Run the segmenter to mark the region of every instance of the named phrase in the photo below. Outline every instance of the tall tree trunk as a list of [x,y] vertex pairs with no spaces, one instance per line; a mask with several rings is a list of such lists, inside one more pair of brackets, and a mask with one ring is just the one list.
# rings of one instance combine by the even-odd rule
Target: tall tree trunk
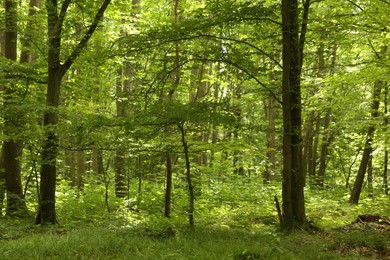
[[102,150],[95,147],[92,150],[92,171],[98,176],[102,176],[104,170],[103,165],[103,154]]
[[83,150],[79,150],[81,151],[77,151],[77,169],[76,184],[77,188],[81,191],[82,191],[84,187],[84,183],[83,179],[85,175],[86,171],[86,166],[85,151]]
[[5,197],[5,193],[6,189],[5,184],[5,178],[4,161],[4,156],[3,149],[1,149],[0,154],[0,217],[2,217],[3,211],[3,205]]
[[[358,204],[366,171],[370,156],[372,152],[372,145],[375,129],[375,125],[373,122],[368,128],[366,140],[361,161],[355,181],[352,192],[350,197],[349,202],[353,204]],[[374,120],[377,118],[379,114],[380,94],[384,83],[378,79],[374,85],[373,95],[372,96],[371,115],[371,119]]]
[[[124,62],[123,66],[124,67],[118,70],[118,78],[116,88],[117,101],[116,102],[117,117],[121,117],[124,118],[129,116],[129,104],[130,104],[129,100],[131,93],[132,84],[130,78],[134,75],[132,75],[132,70],[130,62]],[[115,194],[117,198],[122,198],[126,197],[127,193],[127,159],[128,155],[126,151],[122,148],[115,152],[114,164],[115,176]],[[126,31],[121,31],[122,36],[126,35]]]
[[283,41],[283,75],[282,92],[283,98],[282,102],[283,118],[283,186],[282,184],[283,210],[284,217],[281,225],[283,228],[290,229],[297,225],[301,225],[307,222],[305,213],[304,194],[305,179],[302,164],[302,135],[301,100],[300,79],[304,44],[309,6],[309,1],[305,2],[301,35],[299,38],[298,11],[298,0],[282,0],[282,19]]
[[193,181],[192,180],[191,170],[189,154],[189,148],[188,144],[186,140],[186,135],[184,127],[185,127],[183,123],[182,125],[178,125],[179,128],[181,133],[181,139],[185,157],[186,173],[186,177],[188,186],[189,202],[188,214],[189,220],[189,224],[190,228],[194,228],[194,206],[195,202]]
[[[385,139],[384,156],[383,175],[383,189],[385,194],[387,195],[389,194],[388,179],[388,166],[389,158],[388,143],[390,143],[389,136],[388,134],[386,141]],[[384,112],[385,116],[384,121],[384,127],[389,127],[388,105],[388,84],[386,81],[384,89]]]
[[324,186],[325,177],[325,173],[327,162],[328,152],[330,144],[331,144],[332,138],[329,128],[331,113],[331,108],[328,108],[324,120],[323,132],[322,139],[320,155],[318,174],[317,173],[316,183],[319,187],[323,188]]
[[[173,170],[172,155],[170,151],[167,151],[166,156],[166,182],[165,191],[164,214],[165,217],[169,218],[171,214],[171,208],[172,186],[172,180]],[[174,64],[175,68],[176,68],[174,72],[172,86],[169,91],[168,96],[168,101],[172,103],[176,89],[179,85],[181,80],[181,73],[179,65],[180,61],[180,47],[178,41],[175,44],[175,57]],[[180,0],[174,0],[173,16],[175,25],[179,22],[179,16]],[[168,134],[170,131],[170,127],[166,126],[164,130]]]
[[[32,42],[34,41],[34,37],[31,33],[38,31],[38,29],[36,23],[33,19],[29,19],[26,26],[26,36],[22,37],[21,42],[22,46],[22,50],[20,54],[20,63],[30,63],[35,62],[36,58],[36,53],[31,52],[30,48],[32,47]],[[34,17],[37,13],[37,12],[41,7],[41,0],[30,0],[29,4],[29,8],[28,17],[30,18]]]
[[[134,71],[135,71],[133,62],[129,61],[125,61],[122,68],[118,70],[118,77],[116,89],[117,99],[116,105],[117,111],[117,117],[122,117],[124,118],[129,116],[131,108],[130,107],[130,102],[131,94],[134,88]],[[116,151],[114,163],[115,173],[115,191],[116,197],[121,198],[125,198],[128,194],[128,182],[129,178],[128,173],[128,155],[125,149],[120,150]],[[132,8],[131,12],[132,22],[134,26],[136,23],[136,18],[139,8],[140,0],[132,0]],[[124,37],[128,34],[124,28],[121,32],[121,36]],[[123,18],[122,22],[124,25],[127,21]]]
[[57,0],[48,0],[46,3],[48,30],[48,78],[46,100],[46,106],[49,108],[45,111],[43,125],[46,130],[44,143],[42,148],[41,157],[42,158],[40,176],[40,194],[38,212],[36,217],[35,224],[40,224],[57,223],[55,207],[56,172],[56,162],[58,150],[58,138],[56,128],[58,121],[57,109],[59,106],[61,81],[63,77],[80,54],[96,29],[98,24],[111,1],[105,0],[98,11],[92,23],[83,37],[66,60],[62,63],[60,59],[62,30],[63,23],[71,0],[63,0],[59,13]]
[[268,183],[273,180],[277,180],[276,169],[276,116],[277,112],[275,99],[273,97],[269,97],[264,101],[266,102],[265,109],[265,114],[267,118],[268,126],[266,133],[267,145],[267,153],[266,151],[267,160],[264,172],[263,173],[263,182]]
[[[321,146],[319,164],[318,174],[316,179],[316,183],[319,187],[324,188],[325,174],[329,150],[333,137],[330,128],[330,123],[332,112],[331,104],[332,102],[332,97],[328,97],[329,102],[324,119],[324,124],[323,129]],[[324,78],[326,73],[324,53],[324,47],[321,42],[318,52],[319,65],[318,68],[318,76]],[[330,70],[330,74],[334,74],[336,63],[337,45],[333,44],[332,48]]]
[[367,181],[368,195],[369,197],[373,197],[373,166],[372,161],[373,157],[372,152],[369,157],[367,168]]
[[76,172],[75,151],[66,150],[65,153],[65,162],[67,170],[66,173],[66,178],[70,180],[71,187],[72,186],[76,186],[75,175],[76,177]]
[[385,194],[387,195],[389,194],[388,179],[388,168],[389,156],[389,152],[386,148],[384,155],[384,161],[383,178],[383,189]]
[[315,128],[314,133],[314,137],[312,149],[312,153],[310,157],[309,172],[309,176],[311,176],[314,181],[317,175],[318,155],[317,150],[318,152],[319,141],[319,137],[321,125],[321,119],[320,115],[317,115],[316,120]]
[[[15,114],[10,112],[17,110],[11,107],[16,106],[18,94],[15,89],[16,86],[11,82],[5,86],[4,95],[4,107],[6,111],[4,118],[5,134],[8,138],[4,142],[3,147],[6,190],[7,196],[7,205],[6,214],[9,216],[22,216],[26,214],[27,208],[24,200],[21,179],[21,169],[20,158],[22,155],[23,142],[17,137],[12,129],[21,129],[21,114]],[[6,0],[5,3],[5,58],[15,61],[17,60],[17,1],[13,0]]]

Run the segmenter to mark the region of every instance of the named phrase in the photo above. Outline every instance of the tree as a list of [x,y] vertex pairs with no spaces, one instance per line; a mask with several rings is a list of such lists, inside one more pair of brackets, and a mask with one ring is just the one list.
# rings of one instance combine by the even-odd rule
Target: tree
[[[172,177],[173,173],[173,156],[171,152],[167,151],[165,156],[166,162],[166,182],[165,189],[164,212],[164,216],[168,218],[171,216],[171,202],[173,183]],[[179,63],[180,61],[180,49],[179,42],[176,42],[175,45],[174,63],[175,69],[173,75],[172,85],[169,90],[167,98],[169,102],[173,102],[175,92],[179,85],[181,80]],[[174,0],[173,16],[174,18],[174,25],[177,26],[179,19],[179,11],[181,0]],[[167,125],[164,130],[169,133],[172,127]],[[160,99],[163,101],[163,97]],[[193,220],[192,223],[193,226]]]
[[[349,202],[353,204],[358,204],[365,175],[372,151],[372,145],[374,136],[375,128],[375,123],[371,123],[367,130],[367,134],[362,157],[358,172],[355,181],[352,192],[350,197]],[[380,95],[384,83],[380,80],[377,80],[374,85],[372,98],[371,115],[371,119],[374,120],[378,117],[379,113]]]
[[301,93],[300,79],[301,73],[303,52],[310,1],[305,1],[301,34],[299,38],[298,0],[282,0],[282,20],[283,42],[283,73],[282,92],[283,97],[282,101],[283,119],[283,178],[282,191],[283,203],[282,207],[284,216],[281,224],[285,229],[290,229],[297,225],[301,225],[306,223],[304,195],[305,177],[303,172],[302,145]]
[[60,101],[60,89],[62,78],[80,54],[96,29],[100,20],[101,20],[106,9],[111,1],[105,0],[100,7],[87,31],[72,52],[62,64],[61,59],[61,44],[63,25],[66,14],[72,0],[65,0],[59,9],[58,4],[56,0],[46,1],[48,31],[48,77],[46,101],[47,109],[44,114],[43,124],[46,129],[46,138],[42,150],[42,159],[40,177],[41,175],[39,206],[35,224],[40,224],[57,223],[55,207],[56,172],[56,162],[58,150],[58,137],[55,128],[58,122],[58,112],[55,110],[59,107]]
[[[10,83],[5,86],[4,109],[7,111],[4,117],[5,133],[9,138],[4,141],[3,148],[5,181],[7,197],[7,207],[6,214],[10,216],[24,216],[27,210],[25,202],[24,202],[21,178],[21,172],[20,159],[22,152],[23,142],[17,136],[18,127],[20,129],[22,123],[20,114],[11,113],[16,107],[18,94],[16,85],[14,81],[10,80]],[[5,58],[15,61],[17,60],[17,1],[11,0],[7,0],[5,3],[5,23],[6,27],[5,32]]]

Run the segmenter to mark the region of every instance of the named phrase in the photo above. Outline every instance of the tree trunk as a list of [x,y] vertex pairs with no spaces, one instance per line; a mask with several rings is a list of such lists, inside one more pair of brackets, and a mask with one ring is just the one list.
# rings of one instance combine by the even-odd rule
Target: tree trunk
[[304,132],[303,151],[303,171],[305,175],[310,177],[311,175],[312,155],[314,136],[314,130],[315,112],[311,111],[307,117],[304,128]]
[[[387,195],[389,194],[388,179],[388,166],[389,156],[388,145],[386,144],[390,143],[389,136],[388,134],[387,139],[388,140],[385,140],[384,156],[383,181],[383,189],[385,194]],[[389,126],[388,106],[388,84],[386,81],[384,89],[384,111],[385,117],[384,122],[384,126],[387,127]]]
[[4,161],[4,157],[3,148],[0,152],[0,217],[2,217],[3,211],[3,206],[5,195],[6,188],[5,185],[5,178]]
[[[350,197],[349,202],[353,204],[358,204],[360,196],[365,175],[370,156],[372,152],[372,145],[375,129],[375,124],[373,123],[369,126],[368,130],[365,144],[361,161],[355,181],[352,192]],[[380,101],[380,95],[383,85],[383,81],[377,80],[374,85],[372,100],[371,113],[371,119],[374,120],[378,117],[379,111],[378,112]]]
[[165,217],[170,218],[171,214],[171,205],[172,185],[172,173],[173,175],[172,168],[172,159],[170,154],[168,153],[166,157],[166,179],[165,196],[164,215]]
[[115,170],[115,194],[117,198],[122,198],[126,197],[128,191],[127,190],[127,155],[125,151],[123,150],[117,150],[115,154],[114,164]]
[[369,157],[369,159],[367,167],[367,179],[368,195],[369,197],[373,197],[373,171],[372,158],[373,160],[372,152]]
[[82,191],[84,187],[84,183],[83,179],[86,172],[86,166],[85,151],[83,150],[79,150],[81,151],[77,151],[77,169],[76,184],[77,188],[81,191]]
[[60,9],[61,10],[58,14],[58,4],[56,0],[46,0],[48,31],[48,78],[46,100],[47,109],[44,114],[44,120],[43,125],[46,130],[44,143],[42,148],[41,155],[42,160],[41,164],[40,181],[40,194],[38,212],[36,217],[35,224],[40,224],[57,223],[55,207],[56,172],[56,162],[58,150],[58,138],[56,128],[58,121],[57,109],[59,105],[60,91],[61,80],[73,63],[78,57],[94,32],[97,26],[110,2],[110,0],[105,0],[98,11],[92,23],[83,37],[63,64],[60,59],[61,47],[62,28],[66,13],[70,4],[71,0],[64,0]]
[[[170,151],[167,151],[166,156],[166,182],[165,191],[164,212],[164,216],[168,218],[171,216],[171,208],[172,186],[173,164],[172,159],[172,155]],[[175,57],[174,64],[175,68],[173,78],[172,85],[168,93],[168,102],[172,102],[174,98],[174,94],[181,81],[181,73],[179,64],[180,62],[180,47],[178,41],[175,44]],[[174,0],[174,7],[173,12],[174,22],[176,25],[179,21],[179,12],[180,0]],[[169,133],[171,129],[168,125],[164,129],[165,133]],[[162,95],[161,100],[165,99]]]
[[387,195],[389,194],[388,179],[388,169],[389,153],[387,149],[385,151],[384,158],[384,162],[383,179],[383,189],[385,194]]
[[104,170],[103,165],[103,153],[101,149],[93,148],[92,153],[92,170],[96,175],[101,176],[102,176]]
[[[35,62],[36,58],[36,54],[31,52],[30,50],[31,46],[31,44],[34,39],[30,32],[35,32],[39,30],[37,27],[36,22],[35,22],[31,19],[29,19],[26,26],[26,36],[21,39],[22,49],[21,53],[20,54],[20,63],[30,63]],[[30,0],[29,4],[29,8],[28,17],[31,18],[37,14],[37,9],[38,11],[41,7],[41,0]]]
[[[15,136],[13,129],[21,129],[21,121],[22,115],[19,113],[16,114],[12,112],[18,110],[13,108],[16,104],[18,95],[15,89],[17,87],[11,82],[5,86],[4,95],[4,107],[6,111],[4,118],[5,134],[8,138],[4,142],[3,146],[4,158],[5,179],[7,199],[7,206],[6,215],[11,216],[22,216],[26,214],[27,208],[24,201],[21,177],[20,157],[22,156],[22,149],[23,145],[22,141]],[[7,0],[5,3],[5,58],[15,61],[17,60],[17,1],[13,0]]]
[[[131,64],[129,62],[125,62],[122,68],[118,70],[118,78],[116,88],[117,102],[116,100],[117,117],[121,117],[124,118],[129,116],[129,97],[130,99],[132,85],[130,79],[132,72]],[[115,174],[115,193],[116,197],[121,198],[126,197],[127,193],[127,154],[125,150],[121,149],[115,152],[114,164]],[[123,37],[127,34],[123,31],[121,32]]]
[[320,115],[317,115],[314,133],[314,137],[312,151],[310,163],[309,168],[309,176],[311,176],[314,181],[317,175],[318,155],[317,150],[318,152],[319,141],[319,137],[321,125],[321,119]]
[[267,145],[267,153],[266,151],[267,160],[264,172],[263,173],[263,182],[268,183],[272,181],[277,179],[276,170],[276,116],[277,112],[275,99],[273,97],[269,97],[264,101],[266,102],[265,109],[265,114],[267,118],[268,126],[266,133]]
[[189,202],[189,207],[188,211],[189,223],[190,228],[194,228],[194,206],[195,200],[194,193],[194,189],[192,181],[191,170],[189,154],[189,148],[188,144],[186,140],[186,135],[184,127],[185,127],[183,123],[183,125],[178,125],[179,128],[181,132],[181,139],[185,157],[186,173],[186,177],[188,186]]
[[307,14],[309,7],[309,1],[306,1],[304,10],[301,36],[299,40],[298,11],[298,4],[297,0],[282,0],[282,19],[283,41],[283,75],[282,92],[283,98],[282,102],[283,118],[283,186],[282,184],[283,210],[284,217],[281,225],[283,228],[290,229],[297,225],[301,225],[307,222],[305,213],[304,192],[305,181],[302,164],[302,145],[301,130],[302,126],[301,111],[301,101],[300,78],[302,62],[303,46],[305,37],[307,18]]
[[327,112],[324,119],[323,133],[321,146],[320,157],[319,167],[317,176],[316,181],[317,186],[321,187],[322,188],[324,187],[325,175],[329,147],[331,143],[332,139],[331,134],[329,128],[331,113],[331,108],[328,108]]

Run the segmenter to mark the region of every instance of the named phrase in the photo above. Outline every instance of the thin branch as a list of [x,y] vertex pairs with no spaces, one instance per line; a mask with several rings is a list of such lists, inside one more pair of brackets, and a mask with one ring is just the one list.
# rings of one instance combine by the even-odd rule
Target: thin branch
[[[206,60],[210,61],[227,63],[237,68],[246,74],[251,78],[253,79],[260,85],[268,91],[271,95],[278,103],[282,104],[282,102],[276,95],[272,90],[263,83],[255,76],[248,71],[247,70],[236,63],[232,61],[228,60],[220,59],[211,59],[209,58]],[[200,58],[198,59],[194,58],[194,59],[191,60],[205,60]]]
[[102,18],[105,11],[109,4],[110,4],[111,0],[105,0],[100,8],[97,13],[93,21],[88,30],[84,36],[80,41],[76,47],[62,66],[61,74],[65,74],[66,72],[80,54],[89,40],[96,29],[98,24]]
[[303,62],[303,56],[304,46],[306,38],[307,29],[308,21],[308,17],[310,5],[310,0],[305,0],[304,5],[303,19],[301,27],[301,32],[299,42],[299,52],[300,58],[299,56],[300,62],[300,70],[302,70]]
[[[147,40],[146,42],[146,46],[139,48],[133,49],[129,52],[136,52],[158,47],[167,44],[174,42],[181,41],[190,40],[205,37],[223,40],[241,43],[250,47],[256,50],[262,54],[263,54],[271,60],[279,67],[283,70],[283,66],[275,59],[269,54],[253,44],[246,41],[232,38],[218,36],[214,35],[206,34],[196,34],[198,35],[189,36],[178,38],[165,40],[161,42],[155,43],[157,44],[148,45],[148,43],[152,41],[151,40]],[[154,38],[153,41],[155,41],[159,40],[158,38]]]
[[351,0],[348,0],[346,1],[350,3],[359,9],[363,12],[365,12],[365,10],[360,6],[358,4]]
[[379,53],[377,52],[370,39],[368,37],[368,41],[369,45],[379,60],[381,59],[381,57]]
[[244,40],[240,40],[232,38],[218,36],[205,34],[202,34],[195,37],[208,37],[213,38],[230,41],[241,43],[242,43],[251,47],[261,53],[268,57],[268,58],[276,63],[276,65],[282,69],[283,69],[283,66],[275,59],[269,54],[258,47]]
[[66,15],[67,10],[71,2],[71,0],[65,0],[62,5],[61,8],[61,10],[59,16],[57,18],[55,25],[53,29],[54,29],[55,35],[60,35],[61,30],[63,23],[64,20]]

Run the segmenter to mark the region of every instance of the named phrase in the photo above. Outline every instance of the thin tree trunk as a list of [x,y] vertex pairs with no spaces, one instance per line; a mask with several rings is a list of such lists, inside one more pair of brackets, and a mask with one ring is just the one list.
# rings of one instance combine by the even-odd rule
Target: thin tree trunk
[[86,172],[86,166],[85,151],[83,150],[79,150],[81,151],[77,151],[77,167],[76,184],[77,188],[81,191],[82,191],[84,187],[84,183],[83,179]]
[[93,148],[92,151],[92,171],[98,176],[102,176],[104,170],[103,165],[103,153],[101,149]]
[[[164,214],[165,217],[169,218],[171,214],[171,208],[172,186],[173,164],[172,159],[172,155],[170,151],[167,151],[166,158],[166,184],[165,191]],[[175,44],[175,57],[174,64],[175,68],[176,68],[174,72],[172,86],[168,94],[168,102],[172,102],[174,98],[174,94],[181,81],[181,73],[179,65],[180,61],[180,48],[178,40]],[[179,14],[180,0],[174,0],[174,7],[173,12],[174,22],[176,25],[179,21]],[[170,132],[170,127],[166,125],[165,130],[166,134]],[[162,99],[163,101],[163,96]]]
[[331,114],[331,110],[329,107],[328,110],[325,116],[324,120],[323,133],[321,147],[318,173],[316,177],[316,185],[322,188],[324,187],[325,175],[329,147],[331,143],[332,138],[331,135],[329,128]]
[[74,151],[66,150],[65,153],[65,161],[67,169],[67,173],[66,176],[70,181],[71,186],[76,186],[75,180],[76,172],[75,156],[75,152]]
[[384,162],[383,179],[383,189],[385,194],[388,195],[389,195],[388,178],[388,169],[389,153],[387,149],[385,151],[384,158]]
[[186,177],[188,186],[189,202],[189,207],[188,211],[189,223],[190,228],[194,228],[194,205],[195,201],[194,194],[194,189],[192,181],[191,170],[189,154],[189,149],[188,144],[186,140],[186,135],[184,127],[184,125],[178,125],[179,128],[181,132],[181,139],[185,157],[186,173]]
[[[353,204],[358,204],[360,196],[365,175],[368,163],[369,163],[369,158],[372,152],[372,145],[375,129],[375,124],[373,123],[369,126],[368,130],[365,144],[361,161],[355,181],[352,192],[350,197],[349,202]],[[379,113],[380,95],[383,85],[383,81],[377,80],[374,85],[372,105],[371,108],[371,119],[374,120],[378,117]]]
[[310,172],[312,160],[312,156],[313,152],[312,151],[313,147],[314,133],[314,126],[315,116],[314,111],[311,111],[307,117],[304,128],[304,132],[303,151],[303,171],[305,175],[310,177],[311,172]]
[[165,217],[170,218],[171,214],[171,204],[172,184],[172,158],[170,154],[167,154],[166,159],[166,179],[165,196],[164,215]]
[[[383,189],[385,194],[387,195],[389,194],[388,179],[388,168],[389,156],[388,145],[387,145],[389,142],[389,136],[386,138],[388,138],[385,142],[384,154],[383,183]],[[384,89],[384,114],[386,115],[384,121],[384,126],[387,127],[389,126],[388,106],[388,84],[386,81]]]
[[3,212],[3,208],[5,196],[6,187],[5,186],[5,178],[4,161],[4,156],[3,149],[1,149],[0,154],[0,217],[2,217]]
[[266,102],[265,109],[265,113],[267,118],[268,126],[266,133],[267,145],[267,153],[266,151],[267,160],[264,172],[263,173],[263,183],[269,183],[269,182],[277,179],[276,170],[276,113],[277,115],[276,103],[273,97],[268,97],[265,102]]
[[369,159],[367,167],[367,179],[368,193],[369,197],[373,197],[373,168],[372,161],[373,157],[372,152],[369,157]]
[[[20,63],[30,63],[35,62],[36,58],[36,53],[32,53],[30,49],[34,40],[34,35],[33,37],[32,32],[36,32],[38,29],[36,23],[31,19],[29,19],[26,26],[26,36],[22,37],[21,42],[22,46],[22,50],[20,54]],[[37,13],[37,12],[41,7],[41,0],[30,0],[29,4],[29,8],[28,17],[30,18],[34,17]]]
[[317,175],[317,160],[318,156],[317,155],[319,140],[319,136],[321,124],[321,119],[319,115],[317,115],[316,120],[315,128],[314,133],[313,143],[310,157],[309,166],[309,175],[313,181],[314,181]]

